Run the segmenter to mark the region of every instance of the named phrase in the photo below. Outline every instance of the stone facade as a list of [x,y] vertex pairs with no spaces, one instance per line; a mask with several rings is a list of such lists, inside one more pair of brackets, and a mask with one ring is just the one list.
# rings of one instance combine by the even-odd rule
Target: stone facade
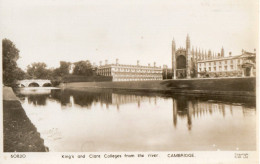
[[224,49],[222,46],[221,52],[217,54],[211,52],[211,50],[206,51],[196,50],[190,48],[190,39],[187,35],[186,42],[186,48],[180,48],[176,50],[176,45],[174,39],[172,42],[172,65],[173,79],[205,77],[233,77],[256,76],[256,53],[247,52],[243,50],[241,55],[231,56],[231,52],[227,58],[224,54]]
[[242,55],[226,57],[216,58],[206,60],[198,61],[197,66],[198,64],[198,77],[237,77],[256,76],[256,60],[255,62],[256,55],[255,53],[251,53],[244,51],[243,50]]
[[104,65],[103,66],[101,61],[100,64],[100,65],[97,69],[97,75],[106,76],[112,76],[114,82],[115,81],[137,81],[156,80],[162,80],[162,71],[161,67],[157,67],[155,62],[153,66],[150,66],[150,64],[147,66],[143,66],[139,65],[139,61],[137,61],[137,65],[129,65],[119,64],[117,58],[116,63],[117,64],[108,64],[107,61],[107,59]]

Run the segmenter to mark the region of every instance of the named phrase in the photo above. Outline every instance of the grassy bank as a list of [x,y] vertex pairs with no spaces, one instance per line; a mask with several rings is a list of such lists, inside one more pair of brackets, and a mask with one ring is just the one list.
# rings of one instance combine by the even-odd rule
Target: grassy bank
[[21,105],[21,104],[14,95],[11,88],[8,88],[4,87],[3,90],[3,128],[4,148],[4,152],[44,152],[48,151],[48,148],[44,146],[44,141],[40,137],[40,135],[34,125],[30,121]]
[[141,81],[135,82],[137,81],[121,82],[81,82],[69,83],[61,85],[61,87],[68,88],[104,88],[128,90],[156,91],[167,92],[181,93],[190,94],[216,94],[220,95],[223,94],[227,94],[239,96],[255,96],[256,88],[256,78],[220,78],[216,79],[202,79],[180,80],[172,80],[150,81]]

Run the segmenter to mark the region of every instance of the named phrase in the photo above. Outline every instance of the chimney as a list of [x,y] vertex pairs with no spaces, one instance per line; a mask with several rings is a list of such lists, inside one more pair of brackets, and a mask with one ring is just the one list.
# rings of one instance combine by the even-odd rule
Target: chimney
[[108,60],[105,60],[105,65],[109,64],[108,63]]
[[137,60],[137,66],[139,66],[139,60]]
[[118,65],[118,61],[120,60],[116,59],[116,65]]
[[102,61],[99,62],[101,67],[102,64]]
[[154,62],[154,67],[156,67],[156,62]]
[[148,67],[150,67],[150,63],[148,63]]
[[229,52],[229,56],[232,56],[232,52]]

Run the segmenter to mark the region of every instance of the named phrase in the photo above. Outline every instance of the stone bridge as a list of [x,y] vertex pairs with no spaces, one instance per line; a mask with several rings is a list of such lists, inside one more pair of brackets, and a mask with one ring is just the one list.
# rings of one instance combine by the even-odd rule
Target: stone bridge
[[51,82],[50,80],[38,79],[32,79],[28,80],[24,80],[18,81],[18,86],[21,87],[48,87],[52,86]]

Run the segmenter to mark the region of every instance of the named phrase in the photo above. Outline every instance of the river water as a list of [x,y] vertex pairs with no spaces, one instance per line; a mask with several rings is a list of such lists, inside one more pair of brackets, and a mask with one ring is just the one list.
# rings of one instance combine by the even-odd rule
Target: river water
[[254,99],[242,97],[238,98],[221,96],[222,97],[201,97],[185,95],[177,95],[157,93],[112,91],[110,90],[82,89],[81,91],[51,89],[44,92],[16,92],[28,117],[35,126],[40,134],[49,150],[55,152],[74,152],[97,151],[199,151],[256,150],[256,107]]

